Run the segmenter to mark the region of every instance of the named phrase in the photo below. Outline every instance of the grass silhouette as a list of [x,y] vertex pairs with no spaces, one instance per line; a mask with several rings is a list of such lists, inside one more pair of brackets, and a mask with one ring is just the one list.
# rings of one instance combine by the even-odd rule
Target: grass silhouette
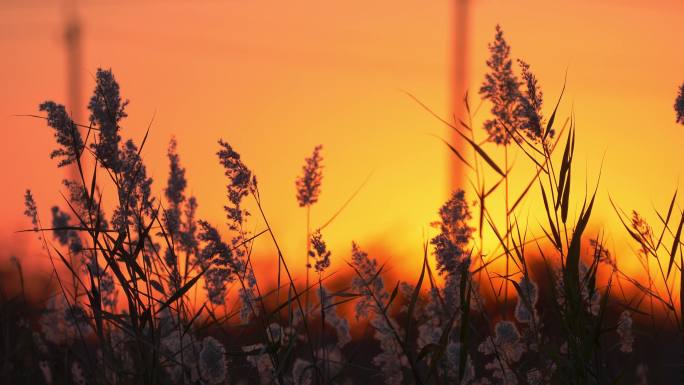
[[[305,284],[295,279],[264,211],[256,177],[229,142],[218,140],[217,155],[227,177],[225,210],[229,237],[226,241],[214,224],[196,217],[197,199],[186,194],[185,170],[174,138],[167,149],[170,168],[163,199],[153,196],[142,156],[147,135],[139,142],[123,140],[120,123],[128,114],[112,70],[97,70],[88,125],[73,122],[63,105],[48,101],[39,106],[49,127],[53,128],[58,147],[49,155],[62,167],[74,168],[74,178],[64,181],[66,212],[54,206],[50,225],[44,225],[30,190],[25,193],[25,212],[50,259],[56,288],[46,302],[34,307],[22,293],[0,300],[3,356],[0,378],[8,384],[356,384],[371,380],[386,384],[551,384],[666,383],[684,379],[681,363],[684,342],[682,252],[683,213],[676,209],[676,191],[656,230],[635,212],[630,217],[611,201],[626,230],[638,246],[647,282],[624,274],[599,235],[592,238],[587,234],[599,183],[584,196],[572,195],[576,130],[573,116],[561,125],[556,115],[563,93],[545,118],[542,91],[527,62],[513,60],[502,30],[498,25],[487,63],[489,71],[479,92],[492,109],[481,130],[473,126],[470,107],[468,122],[439,119],[463,138],[470,151],[447,146],[470,171],[470,190],[456,190],[439,210],[438,234],[424,244],[421,271],[413,280],[392,282],[384,276],[386,266],[353,242],[347,262],[350,278],[341,282],[329,272],[331,253],[325,242],[325,225],[313,230],[307,220],[307,260]],[[319,198],[323,182],[322,147],[317,145],[296,181],[297,203],[309,212]],[[277,266],[274,288],[257,281],[251,247],[257,237],[268,237],[275,245]],[[545,237],[531,239],[517,212],[520,202],[534,199],[545,210],[545,221],[539,226]],[[522,154],[534,176],[518,196],[509,192],[509,153]],[[669,366],[648,358],[649,340],[670,342],[658,357],[669,355]],[[487,202],[502,189],[506,200],[505,213],[492,213]],[[483,233],[495,234],[501,253],[485,255]],[[103,189],[111,189],[117,198],[115,208],[102,207]],[[246,229],[251,216],[260,217],[266,227],[254,234]],[[504,165],[487,152],[488,145],[505,147]],[[682,122],[682,90],[675,103],[676,119]],[[16,272],[24,283],[20,260],[13,259]],[[630,285],[639,294],[627,296],[621,285]],[[247,200],[256,205],[256,213],[245,210]],[[492,264],[504,260],[506,269],[498,271]],[[488,186],[485,177],[494,173],[496,180]],[[487,135],[482,143],[476,139],[475,131]],[[198,299],[197,292],[206,293],[206,301]],[[342,311],[353,304],[353,315]],[[495,225],[501,215],[505,227]]]

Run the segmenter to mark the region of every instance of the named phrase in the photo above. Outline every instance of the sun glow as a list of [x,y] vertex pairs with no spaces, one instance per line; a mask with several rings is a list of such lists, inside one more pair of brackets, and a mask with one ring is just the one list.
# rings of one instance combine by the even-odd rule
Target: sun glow
[[[166,147],[172,134],[178,139],[180,156],[188,171],[189,187],[199,200],[199,215],[220,228],[224,222],[225,182],[215,156],[219,137],[231,142],[258,176],[265,212],[285,254],[299,273],[303,271],[306,242],[306,212],[296,204],[294,182],[303,160],[316,144],[323,144],[324,172],[321,200],[311,209],[311,228],[319,227],[344,208],[323,231],[334,254],[333,268],[344,270],[353,239],[388,262],[396,276],[408,279],[420,268],[423,246],[433,235],[437,210],[449,195],[451,153],[434,135],[448,139],[452,132],[401,91],[406,89],[448,121],[452,96],[450,60],[451,4],[413,2],[399,9],[384,1],[365,6],[363,15],[352,2],[333,9],[311,1],[296,5],[273,4],[267,9],[246,3],[199,5],[186,4],[162,9],[149,5],[131,5],[82,4],[84,96],[92,87],[91,74],[98,65],[113,68],[130,103],[123,133],[140,141],[153,116],[154,120],[143,155],[160,197],[167,170]],[[577,171],[573,178],[573,196],[580,197],[600,180],[596,206],[587,238],[602,232],[624,271],[634,273],[643,270],[608,198],[625,210],[636,209],[651,223],[659,223],[652,206],[664,211],[678,182],[680,135],[670,108],[684,59],[674,40],[682,26],[676,15],[682,5],[657,1],[646,7],[636,2],[606,5],[584,2],[545,3],[531,0],[523,3],[473,2],[471,10],[470,74],[468,83],[477,139],[483,139],[482,122],[487,116],[488,105],[477,108],[487,51],[495,23],[503,24],[515,58],[524,58],[539,77],[544,93],[546,115],[559,96],[567,72],[567,88],[558,113],[560,123],[573,113],[577,121]],[[3,167],[2,178],[14,181],[2,192],[3,238],[8,255],[40,253],[38,244],[12,232],[27,227],[19,209],[23,188],[33,188],[45,219],[51,205],[61,203],[56,187],[63,177],[46,157],[54,143],[40,121],[10,115],[35,112],[36,105],[45,98],[66,99],[64,50],[56,35],[64,20],[56,4],[45,8],[3,6],[5,35],[18,38],[0,40],[0,48],[14,57],[2,63],[5,85],[0,92],[4,150],[0,154],[3,164],[22,163],[22,168]],[[544,237],[538,226],[546,220],[536,185],[516,211],[515,219],[529,229],[528,240]],[[522,153],[511,153],[511,197],[523,191],[535,169]],[[271,241],[259,236],[253,249],[265,276],[272,274],[274,249]],[[486,202],[500,229],[506,201],[499,193]],[[500,242],[491,232],[485,232],[483,254],[491,257],[502,253]],[[248,224],[254,234],[264,229],[263,220],[254,214]],[[125,15],[136,28],[123,30],[112,21]],[[503,150],[487,146],[497,163],[504,165]],[[491,187],[498,179],[488,171],[485,182]],[[469,182],[463,181],[470,200],[476,200]],[[532,29],[526,24],[530,17],[538,21]],[[631,25],[649,25],[635,32]]]

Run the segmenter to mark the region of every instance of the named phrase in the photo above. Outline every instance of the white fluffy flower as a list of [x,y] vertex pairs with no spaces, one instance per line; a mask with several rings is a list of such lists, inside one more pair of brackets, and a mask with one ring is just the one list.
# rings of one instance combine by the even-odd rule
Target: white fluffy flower
[[219,341],[212,337],[205,337],[202,344],[202,349],[200,352],[200,360],[199,365],[202,378],[211,384],[218,384],[224,381],[227,376],[227,370],[225,356],[225,349]]
[[620,351],[624,353],[631,353],[633,350],[634,337],[632,333],[633,320],[632,319],[631,314],[627,309],[621,313],[619,320],[619,324],[617,328],[617,332],[620,338]]
[[535,307],[538,300],[538,285],[527,277],[523,277],[519,283],[520,291],[518,300],[515,309],[515,316],[518,321],[522,323],[529,323],[535,320],[537,316]]

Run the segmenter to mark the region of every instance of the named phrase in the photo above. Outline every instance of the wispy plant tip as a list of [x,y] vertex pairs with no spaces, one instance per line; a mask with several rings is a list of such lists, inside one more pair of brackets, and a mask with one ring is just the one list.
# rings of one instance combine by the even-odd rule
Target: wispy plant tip
[[311,157],[306,158],[304,166],[302,168],[303,174],[296,180],[297,198],[300,207],[310,206],[317,202],[321,191],[323,160],[321,154],[322,146],[319,145],[315,147]]
[[680,86],[678,95],[675,101],[675,105],[674,106],[676,113],[676,121],[679,123],[684,125],[684,83]]

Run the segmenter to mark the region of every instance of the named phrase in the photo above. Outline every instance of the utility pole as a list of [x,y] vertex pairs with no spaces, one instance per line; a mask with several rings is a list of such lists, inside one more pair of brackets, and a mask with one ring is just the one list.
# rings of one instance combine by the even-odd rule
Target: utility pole
[[[465,97],[468,90],[469,66],[470,5],[470,0],[454,0],[453,4],[452,41],[453,53],[451,67],[451,80],[452,84],[451,105],[450,109],[456,120],[454,123],[463,132],[467,134],[462,128],[458,122],[460,120],[467,122],[467,114],[465,106]],[[450,175],[450,187],[453,191],[458,188],[462,188],[465,181],[465,168],[461,161],[454,156],[450,156],[450,165],[449,169]],[[458,133],[453,132],[451,136],[451,142],[454,147],[463,154],[467,154],[470,149],[465,146],[465,142]]]
[[[65,25],[64,38],[66,51],[67,89],[68,94],[67,99],[68,100],[67,109],[73,121],[78,124],[83,124],[82,117],[83,104],[82,103],[82,85],[81,78],[83,70],[82,65],[82,32],[81,23],[77,7],[76,0],[68,0],[65,4]],[[78,171],[75,165],[67,168],[67,175],[70,179],[79,178]],[[83,129],[79,128],[83,137],[85,133]]]

